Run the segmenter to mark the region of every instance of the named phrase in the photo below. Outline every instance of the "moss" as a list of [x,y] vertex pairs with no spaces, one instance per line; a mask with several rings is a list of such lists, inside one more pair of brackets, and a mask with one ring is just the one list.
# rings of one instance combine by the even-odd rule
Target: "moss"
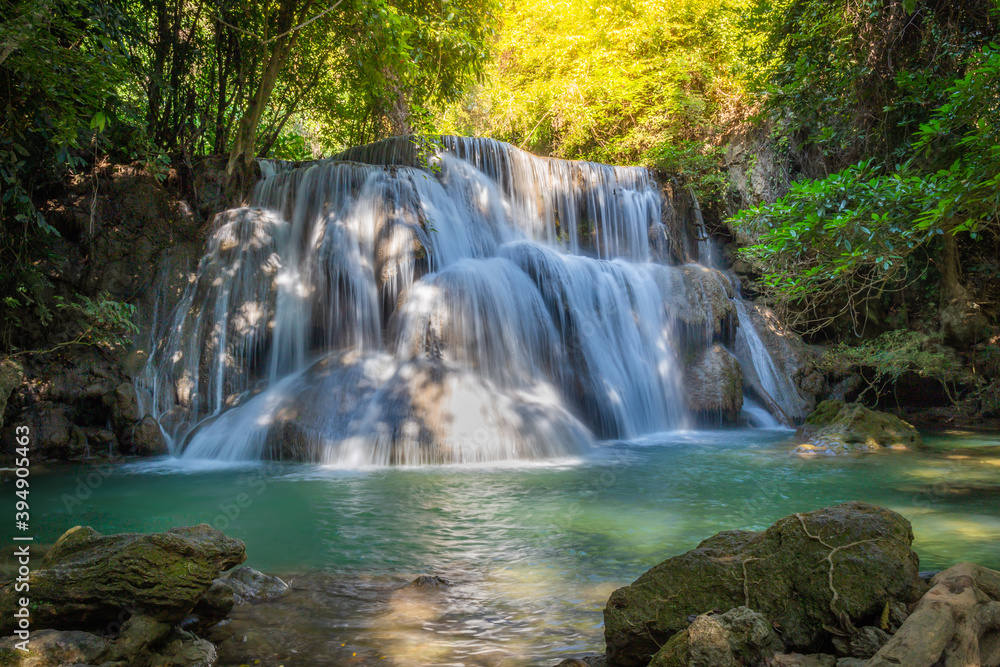
[[919,446],[922,442],[919,434],[913,426],[894,415],[869,409],[859,404],[844,404],[839,401],[824,401],[796,433],[798,438],[814,450],[796,448],[796,453],[808,453],[813,450],[824,453],[836,453],[878,450],[885,447],[896,449]]
[[816,409],[805,419],[806,424],[823,426],[832,423],[844,406],[843,401],[833,399],[824,401],[817,405]]
[[663,646],[653,657],[647,667],[686,667],[689,663],[689,632],[686,630],[676,634],[667,641]]
[[[862,626],[875,619],[889,601],[911,602],[926,588],[918,575],[918,560],[910,548],[913,537],[908,521],[894,512],[862,503],[849,503],[782,519],[762,533],[729,530],[704,541],[696,549],[656,565],[629,586],[613,592],[605,611],[605,637],[608,648],[608,663],[613,667],[644,666],[669,638],[689,627],[688,618],[711,609],[729,609],[744,605],[765,615],[771,622],[781,627],[784,639],[793,649],[818,650],[828,638],[826,628],[842,626],[844,617]],[[827,558],[833,552],[833,582],[838,595],[834,605]]]

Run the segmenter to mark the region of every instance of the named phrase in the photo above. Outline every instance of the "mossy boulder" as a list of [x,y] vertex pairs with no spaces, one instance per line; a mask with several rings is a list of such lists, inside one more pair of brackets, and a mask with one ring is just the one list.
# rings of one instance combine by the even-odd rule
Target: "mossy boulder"
[[909,522],[897,513],[865,503],[852,502],[783,518],[763,532],[724,531],[702,542],[696,549],[658,564],[629,585],[612,593],[604,612],[608,664],[614,667],[643,667],[668,639],[689,627],[689,617],[714,609],[726,610],[745,605],[761,613],[778,628],[782,639],[790,649],[809,651],[820,649],[828,640],[828,628],[850,628],[872,624],[890,601],[915,602],[927,587],[918,574],[918,558],[910,548],[914,536]]
[[674,635],[653,657],[647,667],[733,667],[762,664],[774,654],[783,650],[783,644],[766,618],[762,615],[746,607],[739,607],[722,614],[704,614],[697,617],[687,629]]
[[804,445],[796,449],[796,453],[803,454],[823,453],[828,454],[878,450],[883,448],[904,449],[919,446],[922,442],[919,434],[913,426],[894,415],[870,409],[857,403],[845,404],[837,399],[821,402],[795,434]]
[[[88,527],[76,527],[66,532],[46,555],[41,566],[30,574],[31,628],[102,630],[128,616],[141,613],[155,620],[172,624],[179,622],[191,611],[222,572],[245,561],[245,544],[205,524],[152,534],[125,534],[105,536]],[[0,589],[0,635],[12,634],[15,606],[19,595],[10,583]]]

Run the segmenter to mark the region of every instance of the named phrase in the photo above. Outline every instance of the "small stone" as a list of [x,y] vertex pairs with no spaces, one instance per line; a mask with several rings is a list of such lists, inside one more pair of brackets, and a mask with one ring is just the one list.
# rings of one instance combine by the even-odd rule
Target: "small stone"
[[[0,665],[10,665],[29,667],[57,667],[68,664],[81,663],[98,663],[108,649],[108,643],[102,638],[88,632],[45,629],[32,632],[29,637],[28,645],[29,651],[25,654],[14,647],[20,640],[16,637],[8,637],[0,641]],[[7,662],[12,655],[13,661]]]
[[196,637],[184,632],[182,637],[170,641],[160,653],[152,657],[151,663],[157,667],[212,667],[218,660],[216,648],[211,642]]
[[245,603],[255,599],[266,599],[280,596],[289,590],[289,585],[277,576],[268,575],[248,566],[241,566],[228,573],[226,580],[232,589],[237,603]]
[[446,587],[452,585],[442,577],[429,575],[421,575],[403,587],[405,588],[431,588]]
[[113,661],[120,660],[131,660],[137,657],[146,655],[161,644],[173,629],[169,623],[164,623],[145,615],[140,614],[131,617],[122,626],[118,638],[112,646],[108,659]]
[[742,605],[723,614],[703,615],[697,616],[688,628],[671,638],[654,656],[648,667],[733,667],[744,664],[761,664],[776,651],[783,650],[784,646],[765,617]]
[[771,667],[835,667],[837,660],[835,656],[827,654],[808,654],[790,653],[788,654],[778,654],[774,655]]
[[191,613],[195,618],[194,622],[185,622],[184,628],[199,631],[208,628],[226,618],[235,604],[235,593],[233,585],[226,579],[216,579],[195,606]]
[[890,635],[879,628],[871,626],[867,626],[860,629],[850,637],[850,654],[852,657],[868,659],[875,655],[890,639]]

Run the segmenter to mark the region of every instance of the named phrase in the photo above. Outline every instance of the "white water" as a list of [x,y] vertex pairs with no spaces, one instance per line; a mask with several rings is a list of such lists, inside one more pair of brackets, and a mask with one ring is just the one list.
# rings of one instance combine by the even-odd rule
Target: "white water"
[[686,427],[692,423],[683,388],[682,351],[721,341],[732,345],[732,312],[723,274],[705,266],[650,263],[650,238],[664,234],[658,188],[644,169],[545,159],[492,140],[445,137],[443,149],[424,163],[406,138],[353,149],[335,159],[302,165],[268,164],[249,206],[219,215],[196,275],[160,338],[139,383],[148,408],[172,437],[174,452],[186,457],[231,460],[294,458],[345,466],[496,461],[574,456],[590,448],[593,438],[619,438]]

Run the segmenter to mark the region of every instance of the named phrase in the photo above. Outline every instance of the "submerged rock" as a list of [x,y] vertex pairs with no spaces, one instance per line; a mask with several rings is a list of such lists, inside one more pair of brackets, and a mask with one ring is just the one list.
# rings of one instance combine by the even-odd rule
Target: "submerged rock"
[[237,603],[244,603],[256,599],[264,599],[278,597],[288,591],[289,585],[278,577],[265,574],[253,568],[244,565],[233,570],[227,574],[225,581],[233,591]]
[[402,588],[428,589],[451,586],[451,583],[442,577],[434,575],[420,575]]
[[725,531],[701,543],[696,549],[656,565],[629,586],[614,591],[604,611],[608,663],[614,667],[636,667],[646,665],[667,639],[689,627],[689,616],[703,613],[707,609],[729,609],[743,605],[760,612],[779,629],[783,640],[792,650],[811,651],[824,647],[828,626],[846,631],[874,622],[890,601],[914,602],[927,587],[918,575],[918,558],[910,548],[913,536],[909,522],[897,513],[864,503],[852,502],[783,518],[763,532]]
[[171,625],[141,614],[130,617],[122,626],[117,639],[111,646],[105,658],[111,661],[131,661],[138,656],[148,657],[152,650],[162,644],[171,633],[173,629]]
[[182,625],[186,630],[200,631],[212,626],[228,616],[236,602],[233,586],[226,579],[216,579],[193,608],[190,615],[185,619]]
[[150,657],[149,664],[155,667],[211,667],[216,664],[218,657],[216,647],[207,640],[198,638],[193,635],[186,635],[173,639],[157,654]]
[[604,655],[587,655],[580,658],[567,658],[558,663],[555,667],[606,667],[607,663]]
[[912,425],[890,414],[869,409],[859,404],[846,404],[837,400],[828,400],[821,403],[796,432],[796,437],[805,443],[794,451],[799,454],[835,454],[860,451],[871,451],[884,448],[903,449],[918,446],[922,443],[919,433]]
[[[221,572],[245,561],[245,544],[205,524],[152,534],[127,534],[104,536],[91,528],[77,527],[64,534],[45,557],[41,567],[31,573],[29,581],[31,593],[31,624],[33,628],[102,629],[126,616],[142,613],[157,621],[173,624],[183,619],[195,606]],[[19,594],[9,584],[0,590],[0,634],[13,632],[13,614]]]

